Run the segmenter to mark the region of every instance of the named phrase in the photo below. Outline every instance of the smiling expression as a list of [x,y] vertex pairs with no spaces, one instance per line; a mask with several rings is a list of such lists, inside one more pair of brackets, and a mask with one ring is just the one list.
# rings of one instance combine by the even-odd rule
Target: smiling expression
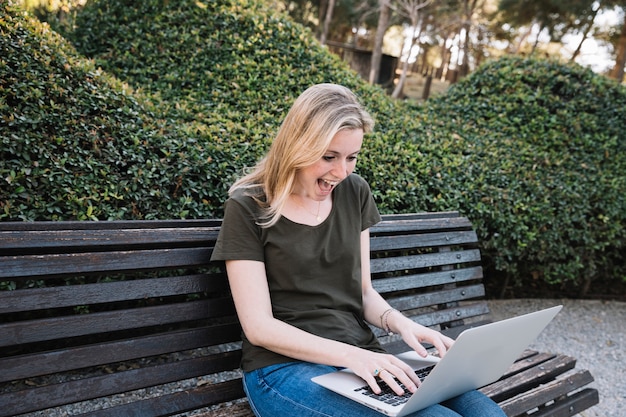
[[296,175],[296,184],[294,189],[294,193],[302,197],[306,197],[318,201],[322,201],[328,198],[335,187],[344,179],[354,171],[363,140],[363,130],[359,129],[345,129],[336,133],[322,158],[317,162],[298,171]]

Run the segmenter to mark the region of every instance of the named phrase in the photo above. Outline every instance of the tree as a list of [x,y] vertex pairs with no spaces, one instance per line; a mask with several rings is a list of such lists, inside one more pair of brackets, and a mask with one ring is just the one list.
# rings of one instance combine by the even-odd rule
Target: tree
[[582,46],[587,39],[589,38],[593,31],[594,25],[595,20],[600,10],[600,3],[594,2],[591,6],[591,12],[579,20],[582,22],[580,26],[582,29],[582,37],[571,57],[570,61],[574,62],[582,50]]
[[379,0],[379,15],[370,65],[369,83],[373,84],[377,82],[379,75],[382,58],[382,49],[384,36],[389,26],[391,15],[391,11],[389,3],[389,0]]
[[399,14],[408,18],[411,30],[408,55],[403,63],[401,75],[399,80],[392,94],[392,98],[398,98],[402,92],[409,68],[409,59],[419,37],[421,30],[421,15],[420,10],[424,8],[430,4],[432,0],[394,0],[390,7]]
[[320,41],[322,45],[326,44],[329,28],[330,23],[332,19],[334,9],[336,0],[328,0],[326,7],[325,16],[323,22],[322,33],[321,31]]
[[621,82],[623,81],[624,77],[624,72],[626,64],[626,13],[623,12],[624,18],[618,43],[616,50],[616,61],[614,66],[611,72],[611,77]]

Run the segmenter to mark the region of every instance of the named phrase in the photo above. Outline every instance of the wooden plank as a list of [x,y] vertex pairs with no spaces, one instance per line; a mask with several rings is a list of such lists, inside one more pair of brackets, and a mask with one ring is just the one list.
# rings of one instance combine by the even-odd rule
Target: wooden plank
[[562,399],[558,399],[555,403],[543,408],[532,414],[533,417],[569,417],[577,415],[583,411],[599,403],[599,395],[597,390],[595,389],[588,388]]
[[197,414],[194,414],[194,417],[256,417],[253,413],[247,400],[243,400],[235,403],[234,404],[230,403],[224,404],[216,407],[212,407],[209,411]]
[[[131,417],[142,417],[147,416],[156,417],[167,416],[226,402],[245,397],[240,378],[215,384],[207,385],[198,388],[180,391],[122,405],[95,411],[82,415],[92,417],[116,417],[120,416]],[[248,416],[254,416],[250,408],[246,405]],[[242,414],[232,414],[232,409],[229,417]]]
[[494,383],[480,389],[480,391],[492,398],[497,402],[505,400],[553,379],[562,374],[574,368],[576,362],[574,358],[563,355],[558,355],[557,357],[525,371]]
[[100,248],[142,246],[153,247],[165,244],[172,245],[179,247],[191,244],[205,245],[210,241],[215,241],[219,232],[219,227],[207,228],[197,228],[185,227],[183,228],[127,229],[95,230],[75,229],[60,230],[0,231],[0,248],[3,252],[18,249],[31,250],[35,248],[53,250],[58,253],[63,253],[69,251],[75,251],[79,248],[84,252],[93,247]]
[[154,356],[204,347],[208,347],[230,342],[236,342],[240,340],[241,328],[238,323],[226,324],[172,332],[83,346],[76,346],[59,350],[4,358],[0,358],[0,382],[5,382],[61,372]]
[[406,275],[405,276],[385,278],[378,278],[374,277],[373,282],[374,287],[382,294],[397,291],[422,288],[433,286],[438,286],[453,283],[461,283],[466,281],[482,279],[484,274],[481,266],[449,270]]
[[476,262],[480,261],[480,253],[478,249],[472,249],[472,250],[441,252],[425,254],[373,259],[371,261],[371,267],[372,273],[377,273],[398,271],[449,265],[454,265],[472,262]]
[[76,275],[109,272],[120,272],[163,269],[170,268],[189,268],[209,265],[212,248],[208,247],[186,248],[132,251],[128,250],[109,252],[99,252],[14,256],[0,257],[0,278],[37,277],[48,278],[71,274]]
[[99,221],[94,222],[88,221],[47,221],[25,222],[0,222],[0,231],[31,231],[64,230],[111,230],[134,229],[150,229],[167,228],[174,229],[197,228],[208,228],[219,227],[222,223],[222,219],[183,219],[177,220],[121,220]]
[[440,212],[427,212],[411,213],[389,214],[385,214],[381,216],[383,221],[404,220],[418,220],[422,219],[445,218],[455,218],[460,216],[459,211],[444,211]]
[[11,323],[0,325],[0,346],[7,346],[67,338],[72,337],[119,331],[160,325],[219,317],[235,313],[233,302],[230,297],[218,298],[220,299],[203,300],[130,309],[44,319]]
[[504,374],[502,379],[504,379],[532,368],[537,367],[546,362],[555,358],[557,355],[553,353],[535,352],[533,354],[528,356],[522,359],[523,358],[518,359],[515,363],[510,366],[508,370]]
[[[517,362],[529,358],[538,354],[540,352],[535,351],[531,349],[525,349],[524,351],[516,361]],[[555,356],[555,354],[552,354],[552,356]]]
[[0,403],[4,405],[0,409],[0,417],[9,416],[77,402],[120,393],[219,372],[225,369],[237,369],[241,356],[240,351],[226,352],[219,357],[202,357],[185,360],[144,368],[130,370],[102,376],[93,377],[19,391],[10,393],[0,394]]
[[482,297],[486,294],[482,284],[474,285],[422,293],[418,295],[413,294],[400,296],[390,296],[386,300],[395,308],[402,311],[431,306],[437,306],[441,304],[454,302],[465,301],[475,298]]
[[469,230],[472,226],[470,221],[464,217],[447,218],[417,219],[385,221],[373,226],[370,230],[371,236],[376,236],[382,234],[396,233],[406,231],[413,233],[432,231],[459,230]]
[[550,382],[537,388],[523,393],[515,397],[499,403],[500,406],[507,415],[515,416],[536,408],[541,407],[557,398],[565,397],[569,393],[575,391],[593,382],[594,380],[589,371],[581,371]]
[[458,306],[446,309],[434,311],[427,314],[421,314],[409,317],[414,321],[428,327],[444,325],[454,322],[458,320],[463,320],[484,315],[488,312],[488,305],[484,302],[481,302],[462,306]]
[[430,233],[415,235],[416,234],[399,235],[373,236],[370,241],[370,248],[371,252],[407,249],[434,248],[441,246],[459,245],[464,244],[477,243],[477,234],[473,231],[453,231],[455,232],[437,233]]
[[0,291],[0,314],[47,309],[123,301],[206,292],[220,292],[228,290],[228,284],[225,274],[198,274],[173,277],[155,278],[128,281],[108,282],[92,284],[27,289],[12,291]]

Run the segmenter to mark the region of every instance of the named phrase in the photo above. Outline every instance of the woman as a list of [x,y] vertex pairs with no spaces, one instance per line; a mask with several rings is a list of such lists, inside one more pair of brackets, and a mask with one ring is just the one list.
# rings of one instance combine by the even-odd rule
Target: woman
[[[398,334],[421,356],[427,355],[422,342],[431,343],[443,356],[454,341],[432,329],[418,325],[392,308],[372,287],[369,263],[369,228],[381,220],[366,181],[353,173],[365,134],[373,129],[373,121],[350,90],[334,84],[321,84],[308,88],[296,101],[286,117],[266,157],[247,175],[235,182],[226,203],[224,221],[213,256],[213,260],[225,260],[232,294],[243,331],[243,356],[244,386],[254,413],[259,417],[292,416],[377,416],[381,414],[310,382],[312,377],[347,367],[366,381],[374,392],[379,393],[382,380],[398,394],[403,394],[399,381],[412,393],[418,388],[419,379],[408,365],[383,350],[366,322]],[[414,416],[504,416],[497,405],[478,392],[474,391],[418,412]]]

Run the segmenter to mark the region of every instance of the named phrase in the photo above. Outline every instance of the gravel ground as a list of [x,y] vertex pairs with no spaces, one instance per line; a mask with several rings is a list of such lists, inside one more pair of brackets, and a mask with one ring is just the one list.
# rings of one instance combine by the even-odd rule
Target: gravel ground
[[500,320],[560,304],[565,307],[532,344],[531,348],[539,350],[565,354],[577,358],[577,368],[589,370],[595,379],[593,386],[599,390],[600,404],[578,414],[582,417],[622,417],[626,415],[626,384],[623,376],[626,372],[626,302],[588,300],[561,300],[523,299],[521,300],[490,300],[489,304],[494,322]]

